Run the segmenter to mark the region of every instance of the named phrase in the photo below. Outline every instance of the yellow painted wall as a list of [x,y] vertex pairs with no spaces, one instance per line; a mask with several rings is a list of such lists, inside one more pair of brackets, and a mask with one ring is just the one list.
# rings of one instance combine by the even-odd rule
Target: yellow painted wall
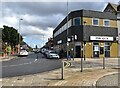
[[86,22],[87,20],[86,25],[92,25],[92,19],[93,18],[83,17],[83,23],[85,20]]
[[92,43],[91,42],[87,42],[86,45],[86,56],[87,58],[91,58],[92,56],[93,51],[92,48]]
[[[92,25],[92,18],[84,17],[83,18],[83,22],[86,21],[87,21],[85,25]],[[117,21],[115,20],[110,20],[110,27],[114,27],[117,28]],[[99,19],[99,26],[104,26],[104,22],[103,19]],[[83,23],[82,22],[82,24],[83,24]]]
[[111,52],[110,53],[110,57],[116,57],[114,58],[118,57],[118,44],[116,43],[112,43],[110,50]]
[[117,28],[117,21],[113,20],[110,20],[110,26],[113,27]]
[[104,25],[103,20],[104,19],[99,19],[99,26],[103,26]]

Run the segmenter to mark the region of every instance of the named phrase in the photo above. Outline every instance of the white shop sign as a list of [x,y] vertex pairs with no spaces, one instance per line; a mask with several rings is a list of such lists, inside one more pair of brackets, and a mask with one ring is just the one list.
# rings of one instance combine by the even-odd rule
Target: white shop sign
[[90,36],[90,40],[94,40],[107,41],[113,41],[113,37],[103,36]]

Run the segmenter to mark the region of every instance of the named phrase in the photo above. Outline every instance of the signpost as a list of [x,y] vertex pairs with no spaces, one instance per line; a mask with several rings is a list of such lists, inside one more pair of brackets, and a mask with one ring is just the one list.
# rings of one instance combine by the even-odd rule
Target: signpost
[[71,65],[71,61],[64,61],[63,59],[62,63],[61,74],[61,79],[64,80],[64,68],[66,67],[70,67]]

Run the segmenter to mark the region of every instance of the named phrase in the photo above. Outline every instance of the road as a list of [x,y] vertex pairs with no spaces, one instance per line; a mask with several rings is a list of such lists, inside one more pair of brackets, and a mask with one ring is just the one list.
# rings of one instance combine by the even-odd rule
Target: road
[[39,73],[48,71],[56,69],[61,67],[61,60],[51,59],[47,59],[44,57],[45,56],[39,53],[38,54],[30,53],[32,54],[28,54],[30,55],[26,57],[19,57],[15,59],[8,61],[2,62],[2,78],[7,77],[19,76],[24,75]]
[[[61,67],[61,60],[51,59],[47,59],[43,56],[45,55],[39,54],[41,53],[37,54],[32,53],[27,57],[21,57],[8,61],[3,62],[2,65],[2,76],[3,78],[6,77],[18,76],[23,75],[34,74],[48,71],[56,69]],[[102,59],[95,59],[91,60],[87,60],[83,62],[83,68],[88,68],[101,67],[101,69],[103,65],[102,63]],[[118,59],[112,59],[106,58],[106,65],[104,66],[109,67],[115,68],[119,66],[118,61]],[[80,60],[76,62],[71,63],[74,65],[74,68],[80,68],[81,65]]]

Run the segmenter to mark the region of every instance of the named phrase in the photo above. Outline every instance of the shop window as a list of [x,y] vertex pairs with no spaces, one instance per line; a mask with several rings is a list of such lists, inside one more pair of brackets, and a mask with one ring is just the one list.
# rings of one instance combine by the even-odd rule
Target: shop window
[[93,18],[93,23],[92,21],[93,25],[98,26],[99,24],[99,19],[97,18]]
[[105,42],[105,45],[110,45],[110,43],[109,42]]
[[98,42],[94,42],[93,45],[99,45],[99,43]]
[[110,50],[110,46],[105,46],[105,51],[108,50]]

